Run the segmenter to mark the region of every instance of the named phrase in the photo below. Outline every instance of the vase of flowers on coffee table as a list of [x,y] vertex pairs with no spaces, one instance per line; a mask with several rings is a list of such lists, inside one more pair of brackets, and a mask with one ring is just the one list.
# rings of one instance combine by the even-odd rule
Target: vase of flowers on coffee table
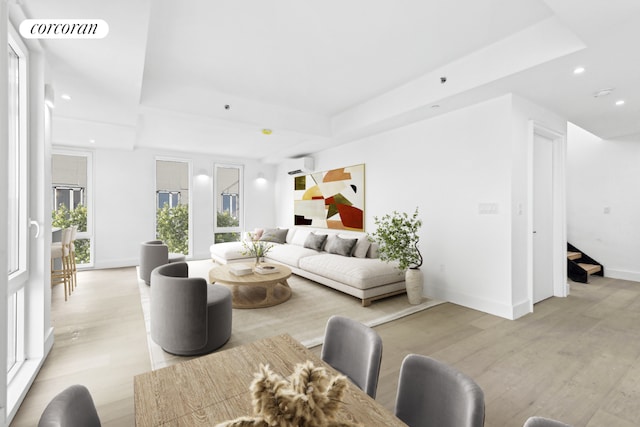
[[258,240],[254,240],[254,235],[251,233],[247,233],[248,237],[248,240],[243,240],[242,243],[244,249],[242,253],[244,255],[248,255],[255,258],[255,267],[259,266],[264,257],[270,251],[273,246],[273,244],[263,241]]

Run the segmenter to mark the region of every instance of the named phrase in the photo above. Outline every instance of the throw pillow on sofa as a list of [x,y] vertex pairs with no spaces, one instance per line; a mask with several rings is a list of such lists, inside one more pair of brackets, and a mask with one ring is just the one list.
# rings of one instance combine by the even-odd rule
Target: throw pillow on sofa
[[300,246],[304,246],[306,239],[311,232],[311,230],[297,229],[291,240],[291,244],[294,245]]
[[251,231],[247,232],[243,232],[243,235],[242,240],[246,242],[257,241],[261,238],[262,235],[264,230],[259,228],[255,228],[251,233]]
[[352,256],[359,258],[366,258],[368,252],[371,245],[371,242],[366,238],[368,237],[361,237],[363,238],[359,238],[353,250],[353,254]]
[[367,258],[372,258],[374,259],[379,258],[379,247],[378,243],[372,242],[367,253]]
[[255,228],[253,232],[252,231],[252,236],[254,240],[258,240],[262,237],[264,230],[265,229],[259,228]]
[[321,234],[309,233],[304,243],[304,247],[316,250],[321,251],[324,245],[327,238],[327,234]]
[[337,236],[332,241],[330,247],[326,248],[327,252],[340,255],[349,257],[352,255],[352,251],[357,242],[358,239],[348,239]]
[[287,234],[289,229],[265,229],[259,241],[264,241],[281,244],[285,243]]
[[[361,236],[357,237],[353,235],[342,234],[338,234],[337,236],[344,239],[352,239],[357,238],[357,241],[353,248],[350,256],[360,258],[366,258],[371,243],[367,236]],[[327,243],[325,245],[325,251],[329,252],[328,251],[331,236],[327,239]]]
[[324,248],[324,251],[331,253],[336,242],[338,238],[338,234],[329,234],[327,238]]

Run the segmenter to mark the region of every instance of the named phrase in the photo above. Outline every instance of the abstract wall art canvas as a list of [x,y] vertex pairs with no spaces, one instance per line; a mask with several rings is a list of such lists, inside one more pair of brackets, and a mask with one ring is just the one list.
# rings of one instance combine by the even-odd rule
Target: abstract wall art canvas
[[364,164],[340,168],[294,177],[294,224],[322,228],[364,231]]

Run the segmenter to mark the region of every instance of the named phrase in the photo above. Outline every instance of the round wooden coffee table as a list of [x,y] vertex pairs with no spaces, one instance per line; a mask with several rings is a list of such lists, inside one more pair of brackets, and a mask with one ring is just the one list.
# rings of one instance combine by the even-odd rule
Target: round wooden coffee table
[[253,272],[250,274],[238,276],[230,272],[230,267],[241,265],[253,268],[253,264],[243,264],[235,263],[213,267],[209,273],[209,278],[212,283],[218,283],[230,286],[232,291],[232,308],[259,308],[273,306],[287,301],[291,296],[291,289],[286,280],[291,276],[292,272],[287,266],[276,264],[263,263],[263,265],[270,265],[276,268],[276,272],[267,274],[261,274]]

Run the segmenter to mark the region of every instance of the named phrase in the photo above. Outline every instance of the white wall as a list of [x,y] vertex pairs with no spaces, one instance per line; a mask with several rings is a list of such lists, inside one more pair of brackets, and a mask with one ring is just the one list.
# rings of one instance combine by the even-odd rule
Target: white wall
[[[546,115],[544,111],[517,97],[507,95],[492,100],[314,154],[316,170],[320,171],[352,164],[365,163],[365,229],[372,233],[374,226],[373,218],[394,210],[412,212],[418,206],[423,223],[420,248],[424,256],[425,294],[433,298],[442,299],[508,318],[514,318],[524,314],[517,304],[527,307],[527,283],[525,274],[512,275],[512,265],[526,262],[525,237],[526,217],[514,219],[513,214],[516,204],[524,204],[526,214],[527,190],[527,152],[529,118]],[[278,175],[277,204],[279,208],[277,216],[278,224],[291,226],[293,217],[292,180],[281,166]],[[479,206],[486,203],[495,204],[498,208],[497,214],[479,214]]]
[[604,265],[605,269],[605,276],[636,281],[640,281],[640,184],[640,140],[630,141],[603,140],[574,125],[569,125],[569,132],[567,182],[567,191],[568,241]]
[[[137,265],[139,261],[139,242],[155,239],[155,162],[157,157],[178,159],[191,162],[191,187],[193,259],[209,258],[209,247],[213,242],[213,210],[212,179],[214,163],[240,164],[244,166],[245,216],[245,229],[249,230],[265,223],[275,223],[275,210],[273,200],[273,166],[254,161],[217,158],[215,156],[193,153],[161,152],[145,149],[129,151],[96,148],[93,152],[94,214],[94,268],[106,268]],[[265,174],[268,183],[259,186],[255,179],[260,171]],[[193,175],[203,168],[209,173],[209,178],[204,180]]]

